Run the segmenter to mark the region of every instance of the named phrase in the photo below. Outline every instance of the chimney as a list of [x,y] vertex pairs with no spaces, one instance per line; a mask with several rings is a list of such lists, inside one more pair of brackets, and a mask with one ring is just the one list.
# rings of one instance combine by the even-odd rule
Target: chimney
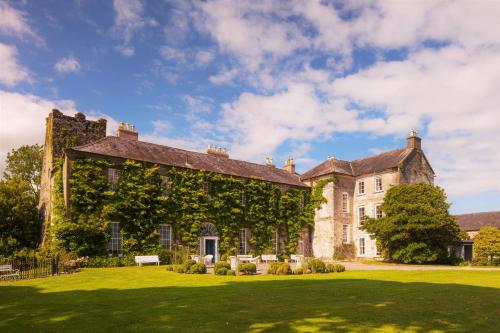
[[295,165],[292,157],[289,157],[286,162],[283,168],[285,170],[292,174],[295,174]]
[[418,134],[416,130],[412,130],[410,133],[408,138],[407,139],[407,148],[410,148],[421,149],[421,139],[422,138],[418,137]]
[[226,148],[218,147],[215,145],[209,145],[206,151],[207,154],[216,156],[221,157],[228,158],[229,156],[228,151]]
[[273,158],[271,157],[267,157],[265,158],[266,160],[266,166],[271,167],[275,167],[274,163],[273,162]]
[[117,136],[122,139],[133,140],[138,141],[138,134],[135,129],[135,126],[127,123],[120,122],[119,127],[117,132]]

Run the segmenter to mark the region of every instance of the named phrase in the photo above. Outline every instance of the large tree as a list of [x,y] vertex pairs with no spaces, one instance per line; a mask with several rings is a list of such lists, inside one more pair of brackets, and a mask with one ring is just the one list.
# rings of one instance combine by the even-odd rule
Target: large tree
[[36,144],[34,145],[25,145],[13,150],[7,154],[6,165],[3,176],[4,179],[8,181],[12,179],[17,178],[24,180],[30,186],[31,192],[37,202],[38,200],[40,185],[43,154],[43,146]]
[[474,238],[474,264],[479,265],[500,265],[500,229],[493,227],[482,227],[479,232]]
[[449,214],[449,206],[444,190],[438,187],[423,183],[416,184],[403,184],[390,188],[387,192],[382,207],[383,217],[378,219],[368,218],[363,228],[371,233],[377,240],[387,258],[401,263],[426,263],[437,262],[448,257],[448,246],[459,240],[459,229],[454,217]]

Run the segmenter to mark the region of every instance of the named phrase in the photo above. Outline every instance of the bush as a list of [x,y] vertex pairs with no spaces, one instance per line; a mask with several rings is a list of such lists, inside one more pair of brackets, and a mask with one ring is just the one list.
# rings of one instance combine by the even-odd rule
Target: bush
[[162,249],[161,249],[157,252],[161,264],[164,265],[173,264],[174,262],[174,252],[170,250]]
[[286,263],[275,262],[271,263],[268,269],[268,274],[277,275],[285,275],[292,274],[292,271],[289,264],[287,263]]
[[166,265],[166,270],[169,271],[175,271],[178,265]]
[[129,257],[95,257],[86,259],[85,266],[82,260],[80,267],[100,268],[107,267],[115,267],[130,266],[134,266],[135,264],[134,260]]
[[251,275],[256,274],[256,265],[253,263],[243,263],[238,266],[238,268],[239,272],[245,275]]
[[474,243],[473,247],[474,257],[473,261],[474,265],[480,265],[485,266],[487,265],[496,266],[500,265],[500,229],[493,227],[482,227],[479,232],[474,239]]
[[304,272],[302,268],[297,268],[296,270],[295,268],[294,274],[297,275],[302,275]]
[[227,272],[227,276],[235,276],[236,274],[235,270],[228,270]]
[[[226,271],[231,269],[231,268],[230,264],[224,261],[219,261],[215,263],[214,270],[215,274],[220,275],[222,274],[217,274],[217,271],[221,268],[225,268],[226,270]],[[224,275],[223,273],[222,275]]]
[[221,255],[220,260],[223,261],[227,261],[227,260],[229,257],[230,256],[226,253],[225,253]]
[[220,268],[214,271],[215,275],[227,275],[227,273],[229,270],[225,267],[220,267]]
[[184,265],[175,265],[174,267],[174,271],[177,273],[186,273],[189,269],[189,268],[188,266],[186,271],[186,266]]
[[205,274],[207,271],[205,264],[201,263],[196,263],[192,265],[191,265],[189,269],[186,273],[191,274]]
[[334,267],[334,271],[340,273],[340,272],[344,272],[345,270],[345,266],[341,264],[335,264]]
[[312,270],[311,271],[311,273],[324,273],[326,268],[325,265],[325,264],[322,260],[318,259],[315,258],[308,262],[308,269]]
[[267,273],[270,274],[275,275],[276,273],[277,268],[278,270],[279,263],[277,262],[273,262],[269,265]]
[[335,272],[335,265],[333,264],[327,264],[325,268],[325,272],[327,273],[331,273]]

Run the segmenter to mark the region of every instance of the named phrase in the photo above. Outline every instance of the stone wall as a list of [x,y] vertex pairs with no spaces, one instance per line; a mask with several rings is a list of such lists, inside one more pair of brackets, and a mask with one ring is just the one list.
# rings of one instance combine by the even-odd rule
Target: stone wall
[[426,158],[421,150],[416,150],[405,162],[401,168],[400,183],[404,183],[408,184],[424,182],[424,183],[433,184],[434,182],[434,173]]
[[43,161],[41,178],[41,182],[39,206],[40,217],[44,222],[44,227],[42,231],[42,241],[45,240],[46,223],[50,222],[52,215],[52,193],[54,182],[53,176],[54,176],[56,164],[59,158],[63,157],[65,149],[98,140],[106,136],[106,119],[101,119],[94,121],[86,120],[85,115],[78,113],[73,117],[63,115],[61,111],[54,109],[46,119],[46,129]]

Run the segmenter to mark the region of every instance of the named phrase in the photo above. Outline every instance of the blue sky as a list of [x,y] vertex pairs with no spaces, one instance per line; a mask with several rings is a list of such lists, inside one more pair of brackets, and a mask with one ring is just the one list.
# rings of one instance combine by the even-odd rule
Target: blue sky
[[151,1],[127,0],[103,1],[0,1],[0,63],[1,159],[11,149],[20,145],[43,142],[44,118],[53,106],[68,114],[80,111],[92,117],[107,117],[111,135],[120,120],[135,124],[143,140],[201,151],[210,143],[229,148],[232,157],[263,163],[266,156],[273,156],[276,164],[281,165],[289,155],[294,156],[299,172],[304,171],[332,155],[340,159],[350,160],[403,146],[408,132],[416,128],[423,138],[424,149],[437,174],[437,183],[445,188],[456,213],[500,209],[500,150],[495,140],[499,126],[500,42],[500,4],[492,2],[427,1],[423,2],[207,1]]

